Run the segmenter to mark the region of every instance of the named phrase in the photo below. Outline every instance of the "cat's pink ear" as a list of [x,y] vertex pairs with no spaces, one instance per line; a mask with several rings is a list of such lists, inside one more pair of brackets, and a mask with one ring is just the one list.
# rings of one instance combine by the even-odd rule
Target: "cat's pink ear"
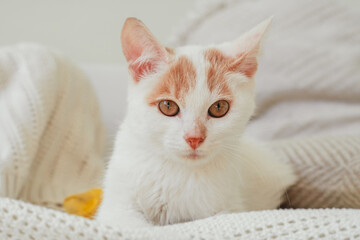
[[144,24],[139,20],[135,18],[128,18],[125,22],[122,30],[121,37],[122,49],[125,57],[129,65],[129,69],[135,82],[139,82],[141,78],[147,74],[155,72],[157,67],[162,64],[167,62],[167,52],[165,48],[161,45]]
[[256,72],[257,68],[257,58],[260,54],[261,47],[261,43],[268,28],[272,21],[272,17],[262,22],[252,29],[237,39],[231,42],[223,43],[222,48],[225,54],[234,58],[234,62],[231,69],[242,73],[249,78],[253,77]]

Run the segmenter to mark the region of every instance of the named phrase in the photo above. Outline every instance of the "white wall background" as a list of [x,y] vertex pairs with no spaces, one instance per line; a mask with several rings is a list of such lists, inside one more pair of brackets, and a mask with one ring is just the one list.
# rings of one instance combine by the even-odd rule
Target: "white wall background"
[[124,20],[128,17],[132,16],[140,18],[151,30],[160,41],[165,43],[172,30],[173,26],[179,23],[193,5],[194,0],[0,0],[0,46],[22,42],[35,42],[44,44],[58,49],[77,62],[90,63],[113,63],[124,62],[120,46],[120,33]]
[[[172,31],[173,27],[177,25],[194,5],[195,0],[0,0],[0,46],[27,41],[41,43],[58,49],[77,62],[88,63],[115,63],[124,62],[120,46],[120,33],[123,22],[128,16],[140,17],[162,43],[165,43]],[[360,7],[360,0],[342,0],[354,7]]]

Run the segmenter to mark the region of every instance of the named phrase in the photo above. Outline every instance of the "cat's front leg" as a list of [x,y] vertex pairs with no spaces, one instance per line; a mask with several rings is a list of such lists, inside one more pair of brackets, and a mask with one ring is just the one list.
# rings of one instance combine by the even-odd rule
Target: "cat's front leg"
[[136,228],[149,227],[153,225],[147,221],[142,213],[139,212],[135,209],[131,207],[126,207],[126,205],[120,206],[118,204],[112,203],[109,201],[103,201],[103,202],[99,209],[96,219],[100,222],[107,225],[114,226],[118,226],[124,228]]

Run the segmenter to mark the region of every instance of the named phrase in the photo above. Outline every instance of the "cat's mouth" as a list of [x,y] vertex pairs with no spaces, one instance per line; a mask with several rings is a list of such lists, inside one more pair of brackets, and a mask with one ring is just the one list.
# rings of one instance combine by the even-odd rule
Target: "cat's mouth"
[[200,159],[204,157],[204,155],[199,152],[200,151],[195,150],[193,151],[192,151],[184,155],[184,157],[191,160],[195,160]]

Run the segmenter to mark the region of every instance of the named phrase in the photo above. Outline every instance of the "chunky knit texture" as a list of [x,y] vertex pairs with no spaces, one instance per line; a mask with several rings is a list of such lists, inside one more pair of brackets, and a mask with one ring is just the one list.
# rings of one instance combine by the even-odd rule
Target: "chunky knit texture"
[[0,195],[52,207],[59,206],[67,195],[86,190],[91,187],[96,186],[102,174],[103,166],[101,156],[103,149],[103,126],[101,122],[97,99],[85,75],[64,58],[43,47],[31,45],[19,45],[0,49]]
[[159,227],[132,229],[115,228],[104,225],[98,222],[33,205],[10,199],[2,198],[0,202],[0,239],[15,240],[73,240],[104,239],[108,240],[137,239],[187,239],[200,240],[205,239],[209,240],[228,239],[249,239],[253,240],[262,239],[278,239],[298,240],[324,239],[331,240],[360,239],[360,210],[337,209],[299,210],[274,210],[221,215],[188,223]]

